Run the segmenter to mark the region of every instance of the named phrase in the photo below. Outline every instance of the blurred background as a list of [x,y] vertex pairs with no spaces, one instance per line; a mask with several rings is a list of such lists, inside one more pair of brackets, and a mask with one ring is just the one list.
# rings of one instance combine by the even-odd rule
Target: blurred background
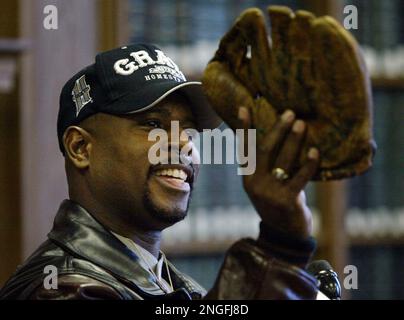
[[[71,76],[85,65],[92,63],[97,52],[133,42],[152,42],[160,46],[185,72],[188,78],[198,79],[207,63],[216,50],[219,40],[243,9],[255,6],[264,10],[270,4],[286,5],[294,9],[307,9],[319,15],[329,14],[343,21],[345,5],[355,5],[358,10],[358,30],[351,30],[361,44],[372,76],[374,100],[374,133],[378,148],[373,168],[363,176],[343,181],[310,184],[306,190],[309,204],[315,214],[315,233],[318,240],[318,247],[315,258],[329,260],[339,274],[343,283],[345,266],[352,265],[358,269],[358,289],[344,290],[345,299],[404,299],[404,58],[404,0],[291,0],[287,1],[235,0],[53,0],[0,0],[0,287],[15,269],[46,237],[60,203],[67,195],[63,158],[58,149],[56,127],[59,94],[62,86]],[[189,217],[165,233],[164,250],[178,268],[192,276],[208,289],[212,286],[226,251],[238,238],[257,235],[258,218],[243,191],[236,165],[203,165],[200,177],[193,196]],[[57,29],[49,30],[44,27],[44,20],[49,13],[44,8],[48,5],[54,5],[58,12]]]

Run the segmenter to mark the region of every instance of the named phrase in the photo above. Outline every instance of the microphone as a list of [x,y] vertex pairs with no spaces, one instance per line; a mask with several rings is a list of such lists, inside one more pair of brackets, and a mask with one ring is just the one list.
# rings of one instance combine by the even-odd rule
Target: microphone
[[308,265],[306,269],[308,273],[309,273],[317,279],[319,283],[318,286],[319,290],[324,294],[331,300],[341,300],[341,286],[338,277],[337,273],[333,270],[331,266],[327,261],[323,260],[317,260],[312,262]]

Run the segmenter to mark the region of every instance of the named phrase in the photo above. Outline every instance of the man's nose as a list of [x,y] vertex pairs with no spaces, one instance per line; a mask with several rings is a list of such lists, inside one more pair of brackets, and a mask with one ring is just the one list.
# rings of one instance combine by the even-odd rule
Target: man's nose
[[188,137],[185,141],[185,139],[175,140],[170,140],[168,144],[168,151],[170,154],[171,158],[175,157],[180,163],[189,164],[192,162],[192,152],[193,146],[192,141],[190,141]]
[[170,131],[168,134],[168,141],[164,145],[162,151],[166,153],[169,158],[171,163],[179,163],[190,164],[192,161],[192,156],[193,144],[188,135],[183,131],[179,131],[183,134],[172,136]]

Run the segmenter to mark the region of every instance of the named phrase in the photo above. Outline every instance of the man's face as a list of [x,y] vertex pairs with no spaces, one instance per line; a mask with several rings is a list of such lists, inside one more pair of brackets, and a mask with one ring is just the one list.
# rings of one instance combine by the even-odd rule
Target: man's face
[[[171,121],[178,121],[180,134],[183,130],[196,127],[193,115],[185,98],[175,93],[145,112],[122,116],[114,116],[103,114],[96,115],[97,128],[90,133],[94,137],[91,150],[88,180],[91,191],[94,197],[106,207],[113,207],[115,214],[119,214],[121,220],[141,228],[152,229],[163,229],[181,220],[186,216],[192,189],[199,167],[195,162],[199,163],[199,154],[192,142],[187,136],[182,136],[179,142],[171,141]],[[159,158],[165,158],[169,164],[163,164],[152,165],[148,157],[149,149],[157,142],[148,140],[149,132],[157,127],[166,130],[169,140]],[[185,145],[187,149],[192,148],[192,155],[181,155],[189,158],[188,165],[180,164],[170,164],[170,149],[181,150]]]

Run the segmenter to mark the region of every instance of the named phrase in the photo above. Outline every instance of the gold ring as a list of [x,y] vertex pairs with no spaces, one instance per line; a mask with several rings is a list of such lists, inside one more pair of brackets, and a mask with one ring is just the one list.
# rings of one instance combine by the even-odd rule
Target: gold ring
[[281,168],[278,167],[273,169],[272,173],[275,177],[277,180],[284,181],[288,179],[289,177],[289,175]]

